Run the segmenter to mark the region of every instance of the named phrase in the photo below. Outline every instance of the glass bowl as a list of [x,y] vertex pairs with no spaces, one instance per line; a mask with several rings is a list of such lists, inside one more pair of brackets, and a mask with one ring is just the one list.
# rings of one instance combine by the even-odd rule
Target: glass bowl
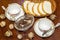
[[34,22],[34,17],[31,15],[25,15],[23,16],[22,16],[15,21],[14,25],[17,30],[22,31],[28,30],[33,24]]

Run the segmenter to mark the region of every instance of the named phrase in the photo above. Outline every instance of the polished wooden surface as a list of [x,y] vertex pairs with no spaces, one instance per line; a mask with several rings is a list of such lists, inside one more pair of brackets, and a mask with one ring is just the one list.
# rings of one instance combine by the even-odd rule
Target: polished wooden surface
[[[9,21],[7,18],[5,19],[4,20],[0,19],[0,23],[1,21],[6,21],[6,26],[3,28],[0,27],[0,40],[19,40],[17,39],[17,34],[19,34],[19,33],[23,35],[23,39],[22,40],[24,40],[27,39],[28,37],[27,35],[29,32],[34,32],[34,30],[33,30],[33,26],[28,30],[24,32],[20,32],[15,29],[11,30],[13,32],[13,36],[10,37],[5,37],[4,34],[8,30],[9,30],[8,26],[10,23],[14,23],[15,22]],[[56,29],[54,33],[51,37],[48,37],[48,38],[42,38],[36,35],[36,34],[34,33],[35,34],[35,37],[33,38],[33,40],[60,40],[60,27],[57,28]],[[1,8],[2,5],[4,5],[5,7],[7,7],[9,3],[10,4],[10,3],[19,3],[19,4],[22,4],[22,0],[0,0],[0,14],[4,14],[6,12]],[[57,9],[56,9],[55,14],[57,15],[56,19],[53,21],[56,24],[56,23],[60,22],[60,0],[55,0],[57,5]],[[32,1],[32,0],[31,0]],[[33,0],[34,1],[34,0]],[[38,19],[38,18],[37,18]]]

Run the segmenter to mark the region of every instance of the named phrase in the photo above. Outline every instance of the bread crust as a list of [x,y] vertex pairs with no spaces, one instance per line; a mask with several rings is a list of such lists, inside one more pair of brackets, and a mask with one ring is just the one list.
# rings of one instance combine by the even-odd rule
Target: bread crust
[[33,15],[34,17],[35,15],[32,10],[33,10],[34,2],[32,2],[28,4],[28,10],[29,14]]
[[[43,6],[43,11],[48,15],[52,14],[52,11],[50,14],[45,11],[44,8],[44,4],[45,0],[43,3],[43,4],[42,8]],[[51,5],[51,11],[52,9],[52,3]],[[48,1],[46,2],[50,2],[50,3],[52,2]]]
[[52,8],[53,12],[51,13],[54,13],[56,9],[56,4],[55,0],[49,0],[52,4]]
[[[25,1],[22,6],[23,6],[24,11],[27,13],[28,13],[28,9],[27,8],[29,2],[30,4],[30,1],[26,1]],[[26,7],[25,9],[25,6],[24,6],[26,2],[27,2]]]
[[[40,13],[38,12],[38,5],[39,5],[39,3],[35,3],[33,7],[33,11],[36,16],[38,17],[41,16]],[[37,10],[35,11],[35,10]],[[37,11],[37,12],[36,11]]]
[[44,15],[41,11],[41,9],[39,9],[40,6],[42,6],[42,2],[41,2],[38,7],[38,9],[38,10],[41,15],[41,17],[47,16],[45,15],[47,14],[43,11],[43,7],[42,10],[44,13],[45,13]]
[[51,4],[52,13],[50,14],[48,14],[48,13],[43,10],[46,14],[47,13],[47,16],[51,15],[52,14],[53,14],[56,9],[56,2],[53,0],[46,0],[49,1]]

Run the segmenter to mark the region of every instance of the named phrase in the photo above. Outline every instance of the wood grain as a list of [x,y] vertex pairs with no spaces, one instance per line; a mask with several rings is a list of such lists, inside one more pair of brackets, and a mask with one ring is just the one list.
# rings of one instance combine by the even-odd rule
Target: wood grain
[[[4,34],[8,29],[9,31],[8,25],[11,23],[15,23],[11,21],[10,22],[7,18],[3,20],[1,19],[0,18],[0,23],[2,21],[6,21],[6,26],[3,28],[0,27],[0,40],[19,40],[17,38],[17,34],[21,33],[23,35],[23,39],[21,40],[24,40],[28,38],[27,34],[30,32],[34,32],[35,36],[33,39],[34,40],[60,40],[60,27],[56,28],[56,29],[54,33],[51,37],[47,38],[42,38],[36,35],[33,29],[33,26],[28,30],[24,32],[20,32],[15,29],[11,30],[13,32],[13,36],[9,37],[9,38],[4,36]],[[11,3],[15,3],[22,4],[23,3],[22,0],[0,0],[0,14],[4,14],[5,12],[1,7],[3,4],[5,7],[9,6],[7,5]],[[57,5],[57,8],[55,12],[54,12],[57,16],[55,20],[53,21],[55,24],[59,22],[60,22],[60,0],[55,0]],[[37,2],[35,1],[40,2],[40,0],[36,1],[38,0],[31,0],[29,1],[33,1]],[[36,18],[34,19],[39,19],[40,18]],[[37,20],[35,20],[35,21],[36,21]]]

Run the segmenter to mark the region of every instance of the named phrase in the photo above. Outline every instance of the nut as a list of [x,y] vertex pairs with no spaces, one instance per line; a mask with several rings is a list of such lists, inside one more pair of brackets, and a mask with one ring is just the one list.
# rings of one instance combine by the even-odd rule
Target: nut
[[9,37],[13,35],[13,33],[9,30],[5,32],[5,36]]
[[6,19],[5,14],[1,14],[0,17],[1,19],[5,19],[5,17]]
[[0,25],[1,27],[1,22]]
[[6,26],[6,22],[5,21],[1,21],[0,26],[2,27]]
[[14,29],[14,25],[12,24],[10,24],[9,27],[9,29]]
[[26,21],[29,23],[31,23],[31,20]]
[[31,23],[31,20],[23,20],[29,23]]
[[18,34],[17,37],[18,39],[22,39],[24,37],[20,34]]
[[54,20],[56,17],[56,15],[52,14],[49,18],[52,20]]
[[34,33],[32,32],[31,31],[28,35],[28,36],[31,40],[34,36]]
[[30,39],[26,39],[24,40],[28,40]]

